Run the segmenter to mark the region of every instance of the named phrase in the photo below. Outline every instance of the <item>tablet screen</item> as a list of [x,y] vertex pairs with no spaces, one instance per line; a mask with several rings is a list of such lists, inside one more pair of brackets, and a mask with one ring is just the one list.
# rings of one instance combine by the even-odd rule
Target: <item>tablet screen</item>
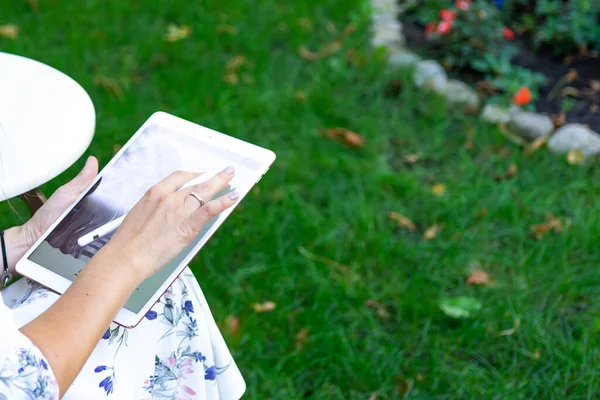
[[[233,165],[237,172],[227,189],[216,196],[235,190],[241,192],[249,189],[260,176],[260,163],[254,160],[198,139],[187,133],[180,133],[150,122],[135,138],[117,160],[101,172],[101,176],[64,218],[28,257],[32,261],[71,281],[75,279],[92,257],[109,242],[114,232],[106,232],[102,228],[105,224],[126,214],[137,202],[149,188],[177,170],[197,172],[207,172]],[[205,225],[202,231],[194,241],[163,269],[143,282],[128,299],[124,307],[137,314],[174,271],[215,222],[216,218]],[[92,240],[82,242],[80,238],[91,233]]]

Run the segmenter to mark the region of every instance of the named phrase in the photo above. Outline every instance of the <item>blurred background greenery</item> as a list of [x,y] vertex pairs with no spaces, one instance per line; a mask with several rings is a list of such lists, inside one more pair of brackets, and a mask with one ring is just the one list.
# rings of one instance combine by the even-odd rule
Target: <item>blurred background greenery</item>
[[[448,109],[443,99],[423,96],[400,72],[387,69],[382,54],[369,48],[369,4],[361,0],[308,2],[263,0],[139,1],[2,1],[0,24],[15,24],[20,30],[14,39],[0,38],[0,50],[33,58],[55,67],[76,79],[91,95],[97,111],[97,131],[89,151],[104,164],[154,111],[162,110],[271,149],[279,155],[275,165],[191,264],[248,384],[248,399],[312,399],[589,398],[597,396],[600,319],[598,254],[600,173],[596,162],[574,167],[542,150],[528,155],[493,128]],[[455,319],[446,306],[460,296],[481,306],[467,318]],[[0,205],[2,227],[20,223],[27,213],[16,200],[17,216],[6,202]],[[41,189],[47,194],[72,177],[83,164],[83,160]],[[334,140],[325,133],[336,126],[354,132],[364,140]],[[536,239],[531,226],[547,223],[550,212],[563,229],[552,229]],[[466,284],[474,269],[486,273],[483,285]],[[254,305],[273,301],[274,310],[257,313]],[[414,226],[399,218],[389,219],[390,210],[407,217]]]

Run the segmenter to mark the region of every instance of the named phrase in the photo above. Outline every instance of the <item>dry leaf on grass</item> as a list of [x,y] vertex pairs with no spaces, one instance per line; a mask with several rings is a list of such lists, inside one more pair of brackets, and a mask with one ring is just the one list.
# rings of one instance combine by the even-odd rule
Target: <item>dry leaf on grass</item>
[[301,57],[307,60],[311,61],[315,61],[329,56],[339,51],[342,45],[342,41],[353,32],[356,30],[356,25],[352,24],[347,25],[339,36],[331,42],[325,45],[322,49],[315,52],[310,50],[305,46],[301,46],[298,50]]
[[467,277],[466,282],[469,285],[487,285],[489,282],[489,275],[484,271],[480,269],[476,269],[471,272],[471,274]]
[[397,222],[398,226],[405,228],[413,232],[416,228],[413,222],[402,214],[392,211],[391,210],[388,214],[388,218],[393,221]]
[[420,153],[417,153],[413,154],[408,154],[402,157],[402,159],[403,163],[408,164],[415,164],[421,158],[421,154]]
[[443,224],[435,224],[427,229],[424,233],[423,236],[426,241],[433,239],[436,237],[443,227]]
[[507,180],[512,178],[517,175],[518,171],[518,168],[516,164],[512,163],[511,163],[508,168],[505,174],[504,178],[507,179]]
[[122,90],[120,86],[117,81],[108,77],[104,76],[96,76],[92,78],[92,82],[95,86],[99,86],[104,88],[111,92],[116,98],[122,98]]
[[258,313],[268,312],[274,310],[276,307],[276,303],[275,303],[271,301],[267,301],[269,302],[259,303],[254,303],[253,306],[254,310]]
[[113,147],[113,153],[116,154],[117,152],[121,150],[122,146],[123,145],[117,144],[116,143]]
[[446,187],[444,184],[438,183],[431,187],[431,190],[433,194],[439,197],[444,196],[446,192]]
[[298,102],[303,103],[304,103],[307,101],[308,97],[306,93],[306,92],[299,90],[294,93],[294,96]]
[[38,0],[27,0],[27,2],[30,8],[33,12],[37,12],[39,11],[39,7]]
[[531,155],[543,146],[549,141],[548,137],[547,136],[545,137],[539,137],[534,140],[531,144],[526,147],[525,154],[527,155]]
[[378,316],[384,319],[388,319],[390,317],[390,313],[389,312],[384,305],[374,300],[368,300],[365,302],[365,306],[369,308],[375,309]]
[[514,322],[513,328],[505,330],[499,332],[499,335],[502,336],[509,336],[513,335],[517,331],[520,326],[521,321],[520,317],[517,317]]
[[221,24],[217,26],[216,31],[218,34],[224,34],[235,35],[238,33],[237,28],[231,25],[223,24]]
[[569,165],[582,165],[585,160],[585,155],[578,149],[573,149],[567,153],[566,159]]
[[531,226],[532,233],[535,239],[539,240],[548,232],[553,230],[557,232],[563,232],[562,222],[560,218],[555,218],[550,212],[546,215],[547,221],[544,223]]
[[378,392],[376,392],[372,393],[369,397],[368,400],[376,400],[378,397]]
[[341,128],[330,128],[332,129],[327,129],[321,132],[326,136],[338,140],[344,143],[350,147],[354,147],[356,148],[363,147],[365,143],[365,140],[362,136],[347,129]]
[[296,349],[298,350],[302,349],[303,346],[306,340],[308,335],[308,331],[307,328],[302,328],[295,336],[295,341]]
[[225,325],[228,332],[233,335],[237,334],[239,331],[240,322],[238,317],[231,315],[230,315],[226,317],[225,321]]
[[17,25],[11,24],[6,24],[8,25],[4,25],[0,26],[0,37],[4,37],[9,39],[13,39],[13,40],[17,38],[19,34],[19,28]]
[[169,42],[174,42],[182,40],[190,36],[192,32],[192,30],[189,26],[185,25],[179,26],[175,24],[169,24],[167,27],[167,31],[163,39]]

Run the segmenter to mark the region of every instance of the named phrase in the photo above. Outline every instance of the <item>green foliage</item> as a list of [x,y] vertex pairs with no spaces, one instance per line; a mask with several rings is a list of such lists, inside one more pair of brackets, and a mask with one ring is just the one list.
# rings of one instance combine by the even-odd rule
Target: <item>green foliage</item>
[[[417,21],[424,25],[429,26],[428,30],[435,28],[429,37],[434,49],[447,67],[455,67],[471,69],[480,72],[498,91],[511,95],[523,86],[527,86],[532,92],[534,101],[537,95],[538,87],[545,82],[545,77],[528,69],[515,65],[511,61],[518,51],[517,46],[504,36],[505,27],[502,21],[502,15],[494,4],[486,0],[474,0],[468,10],[464,11],[454,5],[449,7],[448,1],[430,0],[424,0],[419,7],[413,9]],[[443,9],[456,14],[456,18],[452,21],[449,32],[439,31]]]
[[[565,2],[554,0],[536,0],[534,10],[534,15],[520,13],[516,10],[512,13],[520,16],[521,29],[532,32],[533,44],[537,47],[544,45],[551,45],[556,55],[564,55],[572,53],[582,49],[590,48],[600,50],[600,3],[596,0],[572,0]],[[522,0],[513,2],[512,7],[528,2]]]

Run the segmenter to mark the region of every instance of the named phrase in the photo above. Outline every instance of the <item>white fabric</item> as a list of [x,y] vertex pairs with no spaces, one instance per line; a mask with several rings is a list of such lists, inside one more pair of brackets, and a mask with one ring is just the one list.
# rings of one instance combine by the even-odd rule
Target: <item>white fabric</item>
[[[136,328],[126,329],[114,324],[108,329],[75,381],[65,395],[63,399],[144,399],[211,400],[215,399],[238,400],[245,390],[245,383],[221,335],[195,277],[187,268]],[[6,347],[5,342],[10,344],[14,335],[22,335],[16,330],[46,310],[59,296],[29,280],[22,279],[1,292],[5,304],[0,304],[0,400],[4,394],[9,399],[32,398],[25,395],[19,397],[3,388],[1,380],[3,365],[16,357]]]

